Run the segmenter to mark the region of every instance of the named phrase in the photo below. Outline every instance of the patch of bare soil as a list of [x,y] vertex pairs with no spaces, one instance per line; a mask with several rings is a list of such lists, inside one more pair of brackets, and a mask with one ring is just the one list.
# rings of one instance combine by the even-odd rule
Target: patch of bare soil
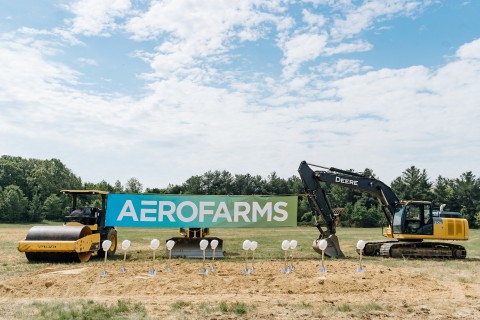
[[[123,262],[89,263],[74,265],[50,265],[38,271],[10,278],[0,283],[0,306],[20,306],[26,302],[39,301],[70,301],[78,299],[113,302],[122,299],[144,303],[151,318],[219,319],[241,317],[251,319],[341,318],[386,319],[480,319],[480,285],[448,279],[441,280],[429,274],[422,274],[403,268],[365,263],[365,272],[357,272],[358,260],[334,260],[326,262],[327,273],[319,273],[319,260],[295,261],[295,270],[287,274],[280,272],[284,267],[283,261],[256,261],[254,273],[246,275],[241,272],[245,265],[240,262],[216,261],[216,271],[205,275],[199,274],[202,261],[172,260],[172,272],[165,272],[166,264],[158,262],[154,267],[158,273],[154,276],[147,275],[152,262],[126,262],[126,273],[119,272]],[[223,303],[231,304],[237,302],[245,306],[245,314],[227,313],[218,307]],[[106,270],[108,274],[103,278],[100,273]]]

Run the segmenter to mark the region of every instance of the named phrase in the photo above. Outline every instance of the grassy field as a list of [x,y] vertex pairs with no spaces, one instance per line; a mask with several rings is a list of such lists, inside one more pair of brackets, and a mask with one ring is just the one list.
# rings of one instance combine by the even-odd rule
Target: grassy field
[[[280,245],[283,240],[298,240],[298,246],[294,253],[294,258],[307,263],[320,261],[320,256],[311,249],[311,242],[319,236],[315,227],[294,227],[277,229],[211,229],[211,235],[224,240],[225,261],[240,262],[244,259],[242,244],[245,239],[257,241],[259,245],[254,259],[268,263],[282,262],[284,255]],[[9,314],[10,318],[28,319],[34,316],[39,319],[96,319],[100,317],[106,319],[149,319],[152,312],[152,305],[146,302],[125,300],[120,297],[114,303],[104,304],[97,301],[78,299],[71,301],[55,301],[15,302],[18,310]],[[380,257],[365,257],[364,262],[372,272],[372,265],[386,267],[396,270],[407,270],[419,275],[428,275],[440,283],[447,279],[461,287],[478,286],[477,274],[480,263],[480,230],[470,230],[470,240],[456,243],[467,247],[467,259],[461,260],[415,259],[388,259]],[[395,310],[386,302],[379,300],[365,304],[343,302],[336,306],[322,300],[321,308],[310,300],[303,301],[303,293],[298,293],[298,301],[290,303],[280,297],[272,303],[276,310],[294,310],[295,314],[306,317],[325,317],[329,315],[334,318],[367,317],[377,314],[386,315],[395,311],[398,318],[402,313],[403,305],[397,306]],[[17,242],[23,239],[32,225],[22,225],[0,224],[0,251],[2,258],[0,265],[0,290],[4,281],[43,272],[60,267],[47,263],[29,263],[24,256],[16,250]],[[239,301],[193,302],[186,296],[175,299],[167,306],[172,319],[191,319],[193,314],[200,318],[210,318],[213,313],[217,319],[242,317],[246,318],[272,307],[272,304]],[[128,261],[142,263],[151,260],[150,241],[155,238],[159,239],[164,243],[166,239],[179,235],[175,229],[148,229],[118,228],[119,245],[125,238],[133,242],[128,255]],[[359,260],[355,247],[358,240],[383,240],[381,229],[347,228],[339,228],[337,233],[343,250],[351,264]],[[95,270],[102,268],[103,259],[95,258],[86,264]],[[2,312],[10,308],[10,301],[3,301],[0,306],[0,319],[9,319],[1,316]],[[121,248],[109,263],[121,263],[123,256]],[[426,306],[418,306],[417,310],[409,305],[406,310],[412,316]],[[180,259],[184,270],[189,268],[183,264],[199,263],[194,260]],[[159,251],[157,259],[165,261],[165,253]],[[474,299],[475,295],[467,290],[466,299]],[[60,225],[55,222],[48,225]],[[61,267],[68,269],[68,264]],[[193,275],[192,282],[197,278]]]
[[[237,260],[243,258],[242,244],[245,239],[254,240],[259,244],[256,253],[256,259],[282,259],[283,253],[281,246],[281,241],[294,239],[298,241],[298,246],[294,254],[296,259],[318,259],[319,255],[311,249],[312,241],[319,236],[316,227],[294,227],[271,229],[258,228],[260,229],[211,229],[211,236],[219,237],[224,240],[223,249],[226,260]],[[151,253],[148,248],[151,240],[155,238],[159,239],[163,242],[172,237],[178,236],[177,229],[152,229],[118,228],[118,245],[125,239],[131,240],[132,244],[129,255],[134,260],[146,259]],[[383,239],[381,228],[338,228],[337,233],[341,247],[348,259],[358,259],[355,249],[358,240],[379,240]],[[32,225],[22,225],[0,224],[0,250],[4,256],[20,256],[16,249],[16,242],[20,240],[25,236]],[[464,246],[467,250],[467,260],[480,260],[480,230],[470,230],[470,237],[469,241],[455,242]],[[366,257],[371,261],[385,263],[385,259],[378,257]],[[121,250],[117,250],[116,259],[122,259]],[[11,236],[17,234],[18,239]]]

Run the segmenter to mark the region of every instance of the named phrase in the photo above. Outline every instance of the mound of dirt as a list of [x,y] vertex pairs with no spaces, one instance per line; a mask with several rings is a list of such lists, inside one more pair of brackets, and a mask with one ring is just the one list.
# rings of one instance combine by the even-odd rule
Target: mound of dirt
[[[213,306],[225,302],[241,302],[252,308],[247,318],[273,318],[320,317],[330,315],[335,318],[360,316],[364,318],[399,318],[418,317],[436,319],[461,317],[469,319],[480,318],[478,303],[480,295],[477,285],[473,291],[469,285],[456,282],[441,282],[427,274],[420,274],[401,268],[388,267],[377,264],[365,264],[365,272],[357,272],[358,261],[348,260],[333,260],[326,263],[327,273],[320,273],[318,260],[295,261],[295,270],[289,273],[281,273],[285,266],[283,261],[257,261],[253,273],[246,275],[241,272],[245,265],[240,262],[216,261],[216,270],[205,275],[198,273],[202,267],[202,261],[172,260],[172,272],[165,272],[166,264],[158,262],[153,267],[151,262],[129,262],[125,263],[126,273],[119,272],[124,263],[119,262],[72,265],[50,265],[38,271],[8,279],[0,284],[1,301],[8,302],[84,299],[113,302],[119,299],[127,299],[144,303],[152,317],[173,317],[171,305],[176,301],[182,301],[193,307],[207,303]],[[224,314],[216,312],[208,318],[222,318]],[[149,276],[148,271],[153,268],[158,272],[155,276]],[[99,275],[104,271],[108,271],[106,276]],[[477,306],[471,304],[477,300]]]

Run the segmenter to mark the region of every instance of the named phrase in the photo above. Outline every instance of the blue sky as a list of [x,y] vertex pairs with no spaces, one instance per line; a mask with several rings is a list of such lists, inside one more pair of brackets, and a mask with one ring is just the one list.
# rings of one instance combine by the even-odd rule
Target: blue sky
[[85,181],[92,182],[120,180],[123,184],[131,177],[137,177],[145,187],[162,187],[183,182],[191,176],[214,170],[267,175],[275,171],[283,178],[294,176],[301,161],[359,171],[370,167],[382,181],[389,183],[411,165],[427,171],[433,181],[439,176],[454,178],[469,170],[478,176],[480,122],[480,1],[351,1],[347,0],[277,1],[202,1],[186,0],[164,1],[95,0],[77,1],[0,1],[0,154],[43,159],[59,158]]

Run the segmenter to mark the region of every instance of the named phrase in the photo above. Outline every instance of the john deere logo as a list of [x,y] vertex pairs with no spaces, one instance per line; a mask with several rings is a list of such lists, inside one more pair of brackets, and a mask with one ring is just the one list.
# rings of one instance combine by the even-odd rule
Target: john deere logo
[[335,179],[336,182],[339,183],[353,185],[357,186],[358,184],[358,180],[354,180],[342,178],[337,176]]

